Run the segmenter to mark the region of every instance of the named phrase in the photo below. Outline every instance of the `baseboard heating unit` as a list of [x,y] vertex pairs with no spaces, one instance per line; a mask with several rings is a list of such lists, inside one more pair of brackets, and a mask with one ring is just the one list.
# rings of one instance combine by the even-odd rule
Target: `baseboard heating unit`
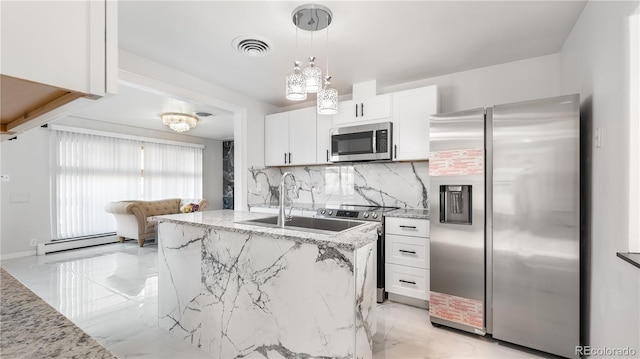
[[105,234],[107,235],[84,238],[86,237],[61,240],[57,240],[45,243],[41,243],[37,245],[37,255],[44,255],[48,253],[81,248],[110,243],[115,243],[119,241],[117,236],[114,234]]

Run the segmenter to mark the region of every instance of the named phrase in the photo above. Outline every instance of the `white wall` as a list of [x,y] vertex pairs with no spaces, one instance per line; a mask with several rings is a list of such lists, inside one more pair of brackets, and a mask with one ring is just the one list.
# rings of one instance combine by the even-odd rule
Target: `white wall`
[[[39,244],[51,240],[49,168],[49,129],[34,128],[19,135],[16,140],[0,142],[0,150],[2,158],[0,173],[10,175],[11,182],[1,182],[0,255],[5,257],[35,253],[35,247],[30,247],[30,240],[36,238]],[[209,209],[222,209],[222,142],[220,141],[127,126],[74,118],[62,118],[54,123],[109,132],[201,144],[205,146],[203,153],[203,195],[210,203]]]
[[0,254],[4,257],[8,252],[17,255],[35,254],[36,247],[30,247],[30,240],[35,238],[41,243],[50,239],[51,233],[50,228],[49,163],[48,130],[38,127],[21,134],[17,140],[0,142],[0,153],[1,161],[0,173],[10,176],[10,182],[0,182]]
[[400,85],[390,86],[379,89],[379,93],[387,93],[431,85],[438,85],[440,100],[440,112],[444,113],[521,101],[550,97],[560,95],[559,90],[559,54],[544,56],[440,76],[406,83]]
[[[236,193],[246,194],[247,190],[246,178],[249,168],[253,167],[260,168],[264,166],[264,115],[276,112],[276,108],[253,99],[202,80],[197,77],[174,69],[125,51],[119,50],[119,63],[122,78],[123,72],[134,74],[139,77],[167,84],[174,95],[186,97],[187,99],[208,101],[204,103],[226,109],[235,113],[234,146],[235,152]],[[246,209],[246,198],[242,201],[238,201],[236,197],[235,205],[241,204],[242,209]],[[239,133],[240,129],[246,133],[246,139]]]
[[[432,85],[438,85],[441,113],[484,107],[514,102],[544,98],[560,95],[559,90],[559,53],[517,61],[476,69],[440,76],[413,81],[391,86],[381,87],[379,83],[377,94],[382,94],[411,89]],[[315,102],[304,102],[278,109],[273,112],[281,112],[314,106]],[[341,95],[339,101],[346,101],[351,99],[351,94]]]
[[560,54],[560,92],[576,92],[581,94],[583,120],[591,118],[592,129],[603,128],[602,148],[596,148],[592,143],[592,206],[591,219],[590,268],[589,345],[596,347],[632,347],[640,357],[640,270],[616,257],[616,252],[626,252],[628,248],[628,221],[639,221],[639,217],[629,219],[627,190],[629,143],[628,139],[629,119],[627,96],[629,76],[628,67],[628,39],[626,22],[639,2],[609,2],[589,1]]
[[[11,182],[1,183],[0,244],[0,254],[3,258],[34,253],[36,248],[29,245],[30,239],[36,238],[40,244],[51,240],[50,228],[48,134],[46,129],[36,128],[19,135],[17,140],[1,142],[1,173],[11,175]],[[120,50],[119,57],[120,77],[134,82],[140,80],[139,86],[148,83],[158,84],[186,100],[206,100],[208,104],[235,112],[236,130],[241,129],[246,133],[246,140],[236,135],[235,143],[236,153],[236,173],[241,170],[245,175],[244,182],[236,182],[237,191],[246,192],[246,175],[249,167],[264,167],[264,114],[273,112],[274,108],[252,99],[204,81],[196,77]],[[55,123],[113,132],[205,144],[203,196],[209,200],[211,209],[222,208],[222,143],[218,141],[143,129],[94,121],[65,118]],[[240,161],[244,162],[244,166],[240,166]]]

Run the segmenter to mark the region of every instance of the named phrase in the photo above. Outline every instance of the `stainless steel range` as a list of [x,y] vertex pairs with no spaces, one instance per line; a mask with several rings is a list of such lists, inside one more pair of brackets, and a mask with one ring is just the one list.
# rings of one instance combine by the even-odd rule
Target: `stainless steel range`
[[369,205],[340,205],[335,207],[328,206],[317,210],[317,217],[339,218],[352,219],[368,221],[382,221],[383,213],[398,209],[398,207],[371,206]]
[[[367,221],[375,221],[382,222],[384,213],[398,209],[398,207],[370,206],[371,205],[340,205],[338,206],[328,206],[317,210],[317,217],[352,219]],[[385,260],[384,256],[385,250],[384,234],[383,227],[378,228],[378,237],[376,249],[376,257],[377,291],[376,295],[378,303],[382,303],[385,298],[385,277],[384,266]]]

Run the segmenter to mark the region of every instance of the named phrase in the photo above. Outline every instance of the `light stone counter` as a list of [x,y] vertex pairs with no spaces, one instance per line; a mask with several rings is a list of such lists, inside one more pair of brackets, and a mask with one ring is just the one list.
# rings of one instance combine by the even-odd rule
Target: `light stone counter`
[[228,210],[214,210],[181,214],[157,216],[153,219],[165,222],[184,224],[206,228],[225,229],[230,231],[249,234],[254,233],[275,238],[282,238],[301,243],[309,243],[351,250],[360,248],[377,240],[376,230],[381,225],[377,222],[367,222],[360,226],[335,234],[322,234],[289,229],[273,228],[237,223],[243,221],[274,216],[274,214],[270,214]]
[[425,219],[429,220],[429,211],[424,209],[398,209],[385,213],[384,216],[386,217],[409,218],[421,219]]
[[258,357],[281,358],[329,357],[334,358],[371,358],[375,323],[375,273],[374,260],[377,223],[368,223],[337,234],[330,235],[248,225],[234,222],[269,216],[265,214],[224,210],[155,217],[159,222],[159,326],[218,358]]

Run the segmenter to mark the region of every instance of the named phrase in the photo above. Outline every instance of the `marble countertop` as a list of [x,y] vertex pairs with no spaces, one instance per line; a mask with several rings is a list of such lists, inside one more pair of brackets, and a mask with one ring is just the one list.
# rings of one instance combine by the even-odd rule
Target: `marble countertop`
[[[288,202],[285,209],[289,210],[292,207],[293,209],[302,210],[317,211],[317,209],[325,208],[326,204],[310,203],[298,203],[294,202],[292,206]],[[280,204],[262,203],[256,203],[254,204],[248,204],[249,209],[252,207],[257,208],[271,208],[278,209]],[[337,206],[339,205],[334,205]]]
[[[406,209],[402,208],[395,210],[391,211],[384,214],[383,216],[408,218],[429,219],[429,210],[425,209]],[[317,211],[318,209],[331,208],[338,208],[340,204],[328,204],[306,203],[293,203],[293,209],[302,210]],[[279,208],[278,204],[261,203],[259,204],[249,204],[249,207],[262,208]],[[286,207],[288,211],[292,206],[288,205]]]
[[350,250],[358,249],[377,240],[377,229],[382,225],[377,222],[363,222],[363,224],[344,231],[329,234],[310,232],[299,230],[268,227],[237,223],[243,221],[274,216],[273,214],[228,210],[213,210],[198,212],[157,216],[151,217],[160,222],[165,222],[190,225],[200,227],[229,230],[234,232],[251,233],[277,238],[283,238],[302,243],[310,243],[330,246]]
[[429,211],[424,209],[399,209],[391,211],[385,213],[384,216],[387,217],[410,218],[423,219],[429,220]]
[[3,269],[0,269],[0,288],[2,293],[0,323],[1,321],[0,340],[2,344],[1,355],[4,358],[110,358],[116,359],[116,356],[91,337],[59,312],[52,307]]

